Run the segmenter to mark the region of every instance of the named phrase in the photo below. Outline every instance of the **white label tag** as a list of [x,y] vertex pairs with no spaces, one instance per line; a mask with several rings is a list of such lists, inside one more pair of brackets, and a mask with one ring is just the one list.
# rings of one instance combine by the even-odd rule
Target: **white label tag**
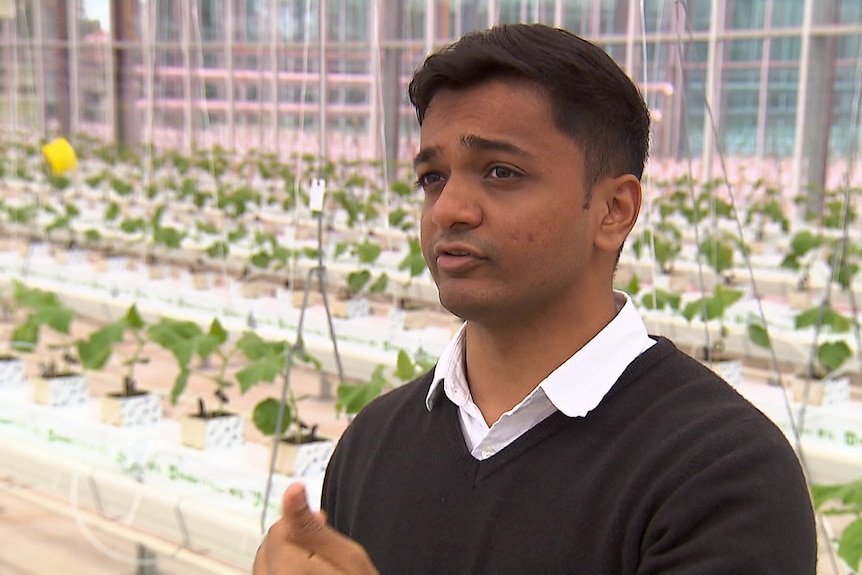
[[319,178],[312,179],[309,197],[309,206],[312,211],[319,212],[323,210],[326,184],[325,179]]

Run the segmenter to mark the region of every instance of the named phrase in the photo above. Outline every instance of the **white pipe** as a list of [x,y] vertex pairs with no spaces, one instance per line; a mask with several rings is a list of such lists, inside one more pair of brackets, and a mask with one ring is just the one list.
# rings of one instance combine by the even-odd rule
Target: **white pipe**
[[183,60],[184,74],[184,109],[183,120],[184,148],[187,153],[191,153],[194,146],[193,121],[192,78],[190,47],[191,26],[190,17],[190,11],[191,9],[190,0],[181,0],[179,4],[181,12],[181,21],[182,25],[181,36],[181,48]]
[[44,40],[42,10],[42,2],[33,2],[33,10],[34,28],[33,33],[35,37],[31,45],[34,51],[35,83],[36,96],[37,104],[36,117],[37,130],[41,136],[46,136],[46,120],[45,116],[46,98],[44,55]]
[[70,135],[77,135],[79,131],[79,37],[78,17],[80,0],[68,0],[67,17],[67,31],[68,41],[67,58],[69,66],[68,74],[69,96],[69,127]]
[[279,0],[271,0],[270,5],[270,55],[271,75],[270,94],[272,99],[271,106],[271,121],[273,133],[272,138],[273,149],[277,155],[280,149],[279,85],[278,36],[278,24],[280,15],[279,10]]
[[425,0],[425,55],[430,54],[433,50],[434,45],[435,23],[435,15],[434,0]]
[[[44,507],[52,512],[75,519],[89,527],[94,527],[130,541],[138,542],[156,551],[216,574],[234,575],[238,573],[239,563],[233,566],[212,556],[242,556],[241,562],[250,561],[260,540],[259,530],[253,522],[217,508],[205,505],[137,481],[131,477],[104,470],[94,469],[70,459],[53,456],[47,452],[27,448],[13,441],[0,438],[0,452],[11,476],[27,487],[7,482],[0,483],[0,489],[19,498]],[[109,496],[111,501],[133,502],[139,499],[144,502],[148,513],[138,524],[146,523],[146,519],[157,524],[143,530],[130,523],[111,519],[79,506],[77,488],[67,501],[63,499],[68,485],[73,487],[82,477],[93,483],[100,495]],[[236,543],[233,549],[205,549],[199,544],[209,535],[216,535],[219,541],[226,538]],[[206,525],[206,533],[191,531],[189,541],[183,541],[180,535],[175,542],[154,534],[182,533],[182,527]],[[44,492],[46,488],[57,492],[55,497]],[[130,503],[129,510],[134,512],[134,505]],[[134,515],[125,518],[134,522]],[[202,553],[193,551],[196,546]]]
[[319,3],[319,96],[318,119],[319,139],[319,161],[323,161],[328,154],[327,106],[328,107],[327,62],[326,42],[327,38],[327,15],[326,8],[327,2],[323,1]]
[[797,102],[791,180],[791,195],[795,196],[800,193],[802,184],[802,166],[805,138],[805,128],[807,112],[809,66],[811,35],[814,6],[813,0],[805,0],[799,66],[799,78],[797,92]]
[[[756,157],[761,159],[765,156],[766,142],[766,125],[768,105],[768,92],[769,84],[768,79],[771,56],[771,38],[765,37],[762,44],[762,48],[758,102],[758,110],[756,140]],[[774,4],[774,0],[766,0],[764,20],[764,29],[768,31],[772,28],[772,19]]]
[[720,99],[717,88],[720,81],[721,66],[719,61],[720,57],[718,49],[718,36],[719,28],[724,28],[724,0],[712,0],[708,42],[707,71],[705,86],[705,102],[703,132],[702,173],[701,177],[702,181],[710,181],[712,177],[715,148],[715,141],[721,120],[720,115]]
[[234,0],[225,0],[225,33],[226,37],[225,42],[225,61],[227,70],[226,85],[226,98],[227,102],[226,121],[228,132],[228,140],[231,146],[236,147],[235,106],[235,81],[233,56],[234,34],[234,11],[235,9]]

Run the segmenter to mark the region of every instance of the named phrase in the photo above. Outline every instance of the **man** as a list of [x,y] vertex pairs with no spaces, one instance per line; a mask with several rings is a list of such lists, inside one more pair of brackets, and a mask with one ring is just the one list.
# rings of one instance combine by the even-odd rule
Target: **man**
[[601,49],[567,32],[538,25],[508,25],[471,35],[429,57],[413,78],[408,90],[421,126],[421,144],[414,165],[425,200],[421,224],[423,252],[445,308],[467,321],[442,355],[434,371],[381,397],[355,419],[338,445],[326,474],[320,515],[309,512],[302,487],[293,486],[284,494],[285,515],[270,531],[258,555],[255,573],[554,573],[813,574],[816,549],[813,515],[803,474],[794,452],[778,429],[722,380],[659,336],[649,336],[631,301],[611,287],[619,252],[642,206],[640,181],[648,149],[649,116],[638,89]]

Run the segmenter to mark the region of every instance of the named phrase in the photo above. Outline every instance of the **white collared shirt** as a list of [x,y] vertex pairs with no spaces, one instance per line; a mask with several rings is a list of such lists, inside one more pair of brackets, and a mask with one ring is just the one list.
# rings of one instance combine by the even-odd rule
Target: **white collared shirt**
[[467,446],[475,459],[482,460],[494,455],[557,410],[570,417],[582,417],[599,405],[618,378],[632,361],[656,342],[649,337],[644,323],[629,297],[621,292],[614,292],[620,310],[608,325],[545,379],[517,405],[505,413],[489,427],[473,400],[465,374],[465,324],[455,335],[441,354],[435,369],[434,378],[426,398],[426,407],[431,410],[441,388],[448,398],[458,407],[462,429]]

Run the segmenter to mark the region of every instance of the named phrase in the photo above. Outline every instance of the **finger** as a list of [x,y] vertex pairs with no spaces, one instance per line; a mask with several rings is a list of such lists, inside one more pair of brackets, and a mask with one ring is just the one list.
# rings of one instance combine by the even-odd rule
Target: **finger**
[[345,575],[322,557],[289,542],[273,540],[270,544],[263,546],[264,551],[254,563],[253,575]]
[[305,489],[302,484],[293,484],[285,491],[283,499],[283,521],[285,525],[288,540],[331,564],[340,571],[351,574],[366,574],[377,573],[366,552],[360,545],[325,524],[325,514],[314,513],[309,509]]

